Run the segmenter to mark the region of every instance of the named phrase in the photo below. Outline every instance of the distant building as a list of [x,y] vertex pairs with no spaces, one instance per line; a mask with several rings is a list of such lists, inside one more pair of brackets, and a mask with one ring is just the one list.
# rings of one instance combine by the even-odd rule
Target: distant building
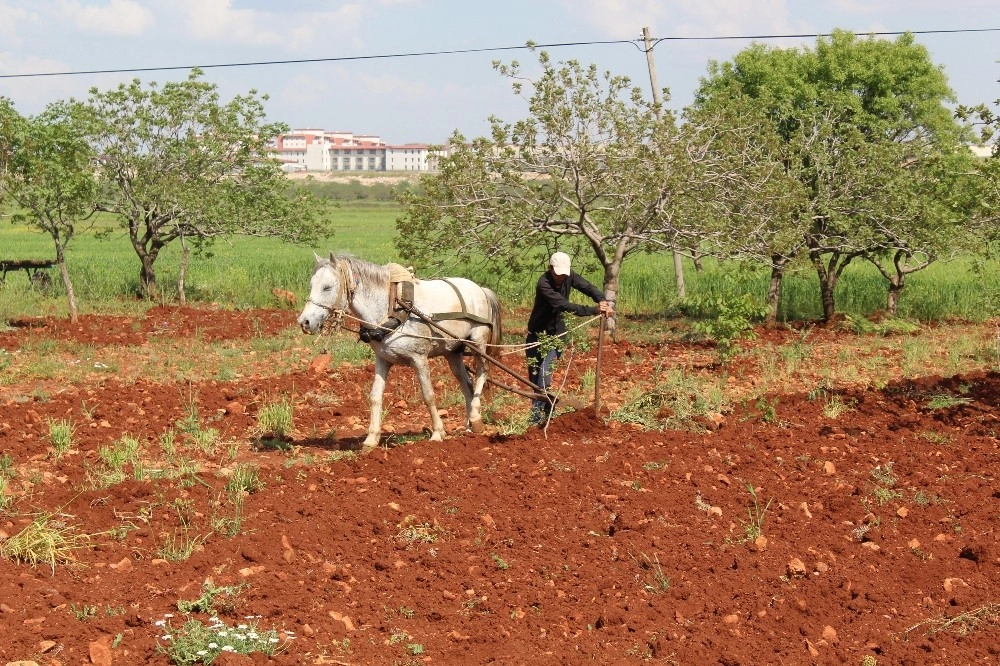
[[270,142],[269,149],[276,154],[286,171],[342,172],[365,171],[427,171],[436,170],[440,153],[431,151],[427,144],[407,144],[396,146],[389,146],[377,136],[367,135],[355,135],[351,132],[326,131],[321,129],[296,129],[287,134],[280,135]]

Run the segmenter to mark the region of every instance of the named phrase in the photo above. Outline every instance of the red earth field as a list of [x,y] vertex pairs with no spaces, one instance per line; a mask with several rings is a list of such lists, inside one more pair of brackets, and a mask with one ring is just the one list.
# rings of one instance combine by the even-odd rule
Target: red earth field
[[[461,406],[448,404],[449,439],[435,444],[419,436],[429,422],[410,370],[394,369],[386,396],[387,445],[364,457],[350,455],[364,437],[372,364],[329,359],[318,346],[270,351],[261,341],[295,328],[295,312],[154,308],[141,318],[86,316],[77,325],[46,317],[15,322],[0,338],[0,453],[7,461],[6,509],[0,513],[0,547],[41,517],[78,538],[68,561],[35,564],[0,558],[0,664],[21,660],[44,664],[166,664],[169,633],[189,618],[177,605],[227,587],[212,605],[224,624],[276,630],[281,650],[276,656],[220,654],[216,664],[854,664],[1000,664],[1000,483],[997,479],[1000,426],[1000,375],[983,371],[945,378],[931,376],[890,382],[880,390],[789,383],[785,392],[742,401],[738,396],[762,371],[733,362],[729,412],[699,416],[691,430],[651,430],[594,415],[592,407],[559,415],[543,430],[505,435],[501,416],[528,411],[524,401],[502,400],[485,435],[463,433]],[[602,398],[615,409],[667,359],[682,359],[702,376],[723,373],[706,346],[628,342],[628,335],[603,345]],[[195,336],[205,354],[258,355],[262,363],[228,378],[179,377],[158,354]],[[294,429],[284,441],[259,438],[259,409],[274,396],[287,396],[294,406]],[[127,434],[139,440],[141,464],[132,461],[122,482],[101,484],[102,454]],[[236,469],[257,468],[262,486],[242,495],[242,514],[225,487]],[[63,375],[52,367],[107,356],[116,360],[111,372]],[[49,425],[61,420],[75,425],[71,448],[56,457]],[[597,347],[575,353],[570,391],[584,368],[594,369]],[[800,331],[775,331],[751,343],[778,345],[801,338]],[[14,371],[28,353],[46,371],[31,379]],[[814,351],[835,347],[840,334],[819,331]],[[455,388],[443,364],[434,366],[440,392]],[[198,428],[218,433],[206,446],[195,445]],[[231,537],[219,529],[224,517],[241,519]],[[156,474],[184,460],[183,474]],[[167,432],[175,433],[173,458],[163,443]],[[188,615],[208,625],[210,615],[193,609]],[[177,557],[177,545],[189,545],[190,557]]]

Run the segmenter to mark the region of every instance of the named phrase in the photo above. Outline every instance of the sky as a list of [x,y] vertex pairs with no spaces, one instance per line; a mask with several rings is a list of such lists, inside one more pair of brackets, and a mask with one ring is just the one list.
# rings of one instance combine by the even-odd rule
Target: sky
[[[649,94],[650,80],[645,55],[635,42],[646,26],[656,43],[653,53],[659,87],[671,90],[668,106],[678,110],[689,104],[710,60],[725,61],[752,43],[753,36],[818,34],[842,27],[857,33],[1000,28],[1000,3],[996,0],[502,0],[325,0],[0,0],[0,95],[9,98],[20,113],[31,116],[57,100],[86,98],[92,86],[104,91],[136,78],[146,83],[185,79],[191,66],[311,60],[315,62],[205,68],[206,80],[216,84],[224,101],[253,89],[270,97],[265,106],[269,119],[292,126],[379,136],[389,144],[444,143],[456,129],[467,138],[488,135],[491,115],[511,123],[527,116],[526,100],[513,94],[510,80],[498,75],[491,63],[518,61],[527,77],[537,72],[537,56],[524,47],[530,41],[543,46],[555,62],[571,60],[629,78]],[[976,104],[1000,99],[1000,31],[917,35],[935,63],[942,66],[960,103]],[[815,36],[757,40],[781,48],[815,46]],[[176,68],[151,71],[5,78],[14,75],[131,69]]]

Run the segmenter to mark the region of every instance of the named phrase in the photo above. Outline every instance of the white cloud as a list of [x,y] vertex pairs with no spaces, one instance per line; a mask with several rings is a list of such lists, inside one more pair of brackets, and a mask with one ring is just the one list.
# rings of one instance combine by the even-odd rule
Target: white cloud
[[85,32],[122,37],[131,37],[143,34],[154,23],[152,11],[133,0],[110,0],[105,4],[89,4],[76,0],[59,0],[56,8],[60,15],[71,22],[80,30]]
[[291,51],[304,51],[328,43],[332,35],[338,35],[341,40],[355,41],[364,17],[366,7],[362,4],[343,4],[332,10],[324,11],[288,11],[288,5],[276,11],[234,8],[232,0],[174,0],[170,7],[181,14],[185,31],[199,40],[221,44],[267,47],[284,45]]
[[22,25],[31,22],[37,22],[37,17],[22,7],[13,6],[4,0],[0,0],[0,41],[4,46],[4,50],[21,46],[22,40]]
[[642,27],[649,27],[653,37],[680,36],[714,36],[760,32],[786,31],[790,28],[788,0],[761,0],[755,3],[742,0],[716,0],[709,2],[698,0],[677,0],[673,2],[658,0],[561,0],[568,9],[612,38],[627,39],[640,37]]

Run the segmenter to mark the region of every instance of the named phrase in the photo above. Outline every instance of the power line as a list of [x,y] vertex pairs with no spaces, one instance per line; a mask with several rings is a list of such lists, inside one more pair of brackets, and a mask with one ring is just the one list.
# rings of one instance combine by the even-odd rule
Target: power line
[[[0,74],[0,79],[31,78],[119,73],[132,73],[179,70],[245,67],[355,61],[496,52],[542,48],[550,48],[620,44],[630,44],[645,52],[644,40],[640,38],[631,40],[614,40],[571,42],[448,50],[355,56],[242,62],[209,64],[66,71],[13,74]],[[654,46],[665,41],[702,41],[791,39],[829,37],[833,33],[799,33],[790,34],[666,37],[654,39]],[[914,31],[891,31],[862,33],[866,36],[899,36],[905,34],[921,35],[990,32],[999,32],[1000,28],[981,28],[977,29],[949,29]]]

